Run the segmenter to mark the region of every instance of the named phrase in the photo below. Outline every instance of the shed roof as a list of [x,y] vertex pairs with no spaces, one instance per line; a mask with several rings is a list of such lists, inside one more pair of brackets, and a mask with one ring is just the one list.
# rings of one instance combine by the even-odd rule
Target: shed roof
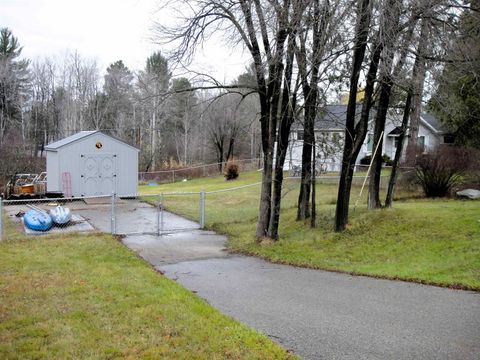
[[56,151],[60,148],[95,134],[99,133],[122,143],[138,151],[138,149],[124,141],[115,137],[108,135],[98,130],[92,131],[81,131],[75,134],[47,145],[44,150],[51,151]]

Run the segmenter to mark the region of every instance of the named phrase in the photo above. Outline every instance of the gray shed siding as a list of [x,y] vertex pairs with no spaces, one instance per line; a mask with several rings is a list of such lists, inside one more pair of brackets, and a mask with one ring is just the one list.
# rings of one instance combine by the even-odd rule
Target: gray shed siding
[[[63,191],[62,172],[70,172],[72,195],[75,196],[109,195],[114,192],[120,195],[133,195],[137,193],[138,166],[138,149],[100,132],[96,132],[87,136],[63,145],[55,149],[47,150],[47,185],[48,191]],[[87,184],[88,167],[96,161],[100,162],[106,158],[112,176],[109,182],[104,182],[97,184]],[[96,143],[102,143],[101,149],[96,147]],[[95,168],[90,172],[96,173]]]
[[[47,151],[47,161],[46,165],[47,177],[47,191],[61,191],[62,185],[58,176],[59,172],[59,168],[58,153],[56,152]],[[53,176],[48,176],[51,174]]]

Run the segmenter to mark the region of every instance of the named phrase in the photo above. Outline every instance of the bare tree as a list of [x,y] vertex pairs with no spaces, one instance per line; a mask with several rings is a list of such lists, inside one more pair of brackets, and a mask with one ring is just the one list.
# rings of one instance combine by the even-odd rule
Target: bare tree
[[[395,46],[400,36],[400,15],[403,9],[403,5],[402,1],[392,0],[387,0],[383,6],[381,21],[379,25],[379,34],[381,45],[383,52],[382,64],[379,81],[379,94],[374,125],[373,148],[381,150],[374,153],[372,160],[369,184],[368,208],[372,209],[381,207],[379,195],[381,170],[382,166],[382,150],[385,127],[391,92],[395,77],[402,67],[406,54],[405,49],[402,54],[395,70],[393,70],[394,64]],[[404,49],[410,45],[408,43],[404,45]]]
[[216,153],[216,161],[218,164],[220,173],[222,170],[222,164],[230,159],[234,154],[235,145],[241,132],[248,124],[244,118],[240,117],[237,111],[243,98],[240,94],[224,93],[223,94],[212,96],[211,103],[204,112],[203,117],[208,129],[208,133]]
[[243,44],[248,50],[252,58],[256,79],[260,109],[260,118],[263,155],[264,159],[263,164],[262,185],[256,235],[258,240],[269,235],[269,228],[272,205],[272,192],[274,145],[276,139],[281,96],[281,88],[285,67],[284,63],[285,50],[287,39],[291,33],[290,22],[290,17],[293,11],[291,0],[276,1],[248,0],[231,1],[209,0],[197,0],[195,1],[175,1],[175,7],[179,7],[186,11],[191,10],[182,23],[168,28],[159,26],[158,29],[161,36],[168,37],[170,41],[178,42],[173,55],[178,59],[190,59],[195,50],[212,31],[222,30],[226,36],[230,36]]
[[[302,163],[301,182],[297,212],[297,220],[302,220],[310,217],[310,190],[314,184],[312,180],[315,173],[312,169],[312,161],[315,162],[316,154],[314,127],[322,91],[319,87],[323,75],[332,73],[331,69],[332,65],[343,52],[343,44],[340,34],[341,27],[337,25],[345,20],[349,7],[339,1],[327,1],[313,0],[304,2],[296,2],[298,20],[296,24],[298,41],[295,46],[296,60],[303,93],[304,107],[304,137],[302,147]],[[312,193],[312,206],[314,206],[314,197]],[[311,222],[315,224],[315,218]]]
[[[366,127],[368,123],[368,114],[365,121],[365,116],[358,122],[355,121],[357,92],[361,69],[366,50],[372,12],[370,0],[360,0],[358,4],[357,22],[355,30],[355,35],[353,51],[352,70],[351,69],[349,98],[347,107],[346,122],[346,132],[344,144],[342,165],[340,177],[336,208],[335,227],[336,232],[344,230],[348,222],[349,204],[351,187],[355,162],[366,135]],[[364,101],[364,110],[362,110],[362,115],[367,114],[369,110],[368,106],[369,101]],[[374,53],[373,60],[378,55]],[[375,61],[370,65],[375,67]]]

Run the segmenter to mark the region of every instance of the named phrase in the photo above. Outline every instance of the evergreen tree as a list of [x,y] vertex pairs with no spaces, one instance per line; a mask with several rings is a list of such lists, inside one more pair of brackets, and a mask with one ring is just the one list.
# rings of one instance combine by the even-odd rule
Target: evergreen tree
[[19,59],[22,49],[17,39],[7,27],[0,29],[0,146],[3,141],[4,137],[10,128],[21,128],[22,106],[26,98],[28,82],[28,61]]
[[133,76],[131,72],[124,64],[122,60],[120,60],[108,66],[105,78],[104,91],[107,98],[107,111],[108,123],[113,125],[114,133],[118,136],[131,141],[133,126],[132,122],[133,106],[132,100],[133,98]]
[[462,15],[457,36],[450,42],[454,45],[448,57],[452,59],[445,67],[439,80],[436,92],[429,102],[429,107],[449,129],[455,137],[455,143],[480,148],[480,29],[480,1],[472,1],[472,9],[467,9]]

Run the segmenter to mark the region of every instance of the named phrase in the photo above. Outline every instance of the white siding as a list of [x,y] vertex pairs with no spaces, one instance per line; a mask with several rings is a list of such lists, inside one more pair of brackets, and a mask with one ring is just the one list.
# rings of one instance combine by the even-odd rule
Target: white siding
[[425,151],[430,151],[437,147],[440,143],[440,137],[434,134],[431,130],[424,126],[419,126],[418,134],[418,138],[424,136],[425,138]]

